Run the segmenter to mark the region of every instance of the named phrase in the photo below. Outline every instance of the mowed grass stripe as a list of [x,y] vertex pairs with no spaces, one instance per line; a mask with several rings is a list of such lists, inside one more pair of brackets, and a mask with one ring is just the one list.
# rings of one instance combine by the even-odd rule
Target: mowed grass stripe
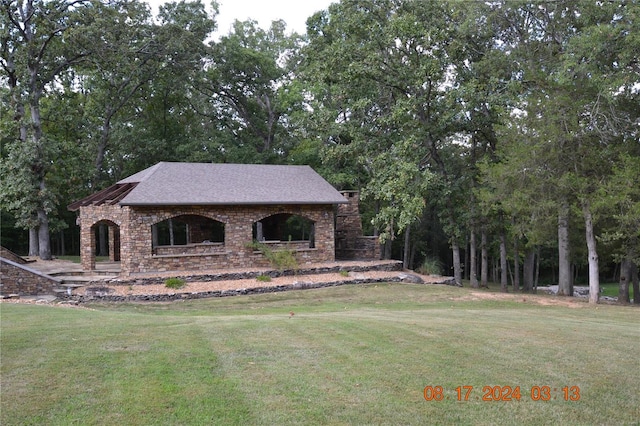
[[[266,373],[273,379],[263,391],[275,395],[283,396],[297,384],[318,381],[343,391],[334,395],[308,390],[295,398],[283,398],[284,402],[298,400],[299,412],[307,409],[303,396],[314,402],[314,407],[324,407],[334,418],[342,411],[357,412],[359,404],[370,414],[380,411],[383,399],[391,407],[399,400],[405,403],[414,396],[422,403],[422,389],[425,384],[439,384],[450,390],[461,385],[474,385],[480,392],[483,385],[520,385],[528,400],[530,387],[547,385],[558,387],[576,385],[573,358],[561,356],[562,346],[549,347],[549,339],[568,340],[569,346],[587,343],[588,329],[578,337],[573,336],[574,331],[568,328],[560,333],[549,331],[547,324],[554,324],[554,316],[524,315],[524,319],[518,320],[513,311],[491,311],[482,318],[481,311],[430,310],[407,312],[376,312],[366,308],[360,311],[311,314],[298,314],[291,320],[271,315],[263,317],[267,323],[250,330],[248,334],[264,334],[279,342],[277,349],[269,343],[263,352],[260,346],[253,346],[244,361],[250,368],[238,368],[237,374],[246,375],[246,383],[259,383]],[[527,409],[527,413],[534,412],[546,419],[548,408],[537,402]],[[234,335],[233,347],[251,338],[239,329],[226,334]],[[427,414],[423,403],[418,410],[408,412],[413,421]],[[366,395],[379,394],[372,407],[368,407]],[[323,327],[310,330],[309,323],[322,321]],[[628,324],[629,338],[637,337],[637,332]],[[473,313],[477,324],[468,322],[468,313]],[[633,365],[633,358],[631,352],[626,361],[629,368]],[[544,308],[548,312],[564,312],[557,308]],[[594,372],[599,375],[606,372],[604,366]],[[320,377],[316,371],[332,372]],[[535,359],[540,350],[545,358]],[[596,351],[591,356],[605,356]],[[355,400],[356,408],[348,405]],[[386,419],[381,413],[377,420]],[[286,411],[285,407],[272,413]],[[380,354],[384,362],[377,362]],[[465,379],[460,381],[462,371]]]
[[[315,290],[155,305],[98,305],[94,311],[51,307],[2,305],[2,424],[497,424],[634,424],[639,416],[638,378],[633,376],[640,347],[640,315],[638,309],[603,306],[596,309],[586,306],[576,309],[507,300],[472,300],[470,290],[429,286],[379,285]],[[521,386],[521,401],[481,402],[483,386]],[[531,401],[531,386],[550,386],[558,389],[550,402]],[[424,386],[444,386],[444,401],[424,401]],[[564,402],[560,387],[580,386],[581,398],[576,402]],[[474,386],[471,400],[458,402],[455,391],[456,386]]]
[[[25,326],[34,319],[34,329],[41,339],[30,340],[24,326],[15,333],[5,322],[14,307],[4,305],[2,319],[3,391],[2,424],[182,424],[185,418],[205,424],[213,420],[241,424],[251,420],[248,409],[242,404],[245,395],[237,392],[237,384],[225,377],[215,353],[211,351],[199,328],[187,320],[177,324],[176,319],[43,307],[17,306]],[[61,313],[60,320],[45,324],[38,320],[38,314],[45,309]]]

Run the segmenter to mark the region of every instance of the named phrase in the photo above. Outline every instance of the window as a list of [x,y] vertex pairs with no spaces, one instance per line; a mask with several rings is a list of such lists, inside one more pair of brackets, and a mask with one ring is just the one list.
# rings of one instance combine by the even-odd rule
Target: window
[[224,223],[198,215],[182,215],[158,223],[152,226],[153,242],[153,246],[166,246],[207,243],[224,243],[225,231]]
[[298,215],[282,213],[267,217],[253,224],[253,239],[259,241],[281,241],[285,242],[290,241],[309,241],[309,247],[315,247],[315,222]]

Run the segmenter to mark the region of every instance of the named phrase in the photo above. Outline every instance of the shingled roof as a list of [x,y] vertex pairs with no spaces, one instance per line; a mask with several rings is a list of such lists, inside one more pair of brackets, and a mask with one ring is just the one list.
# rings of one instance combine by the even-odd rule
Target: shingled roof
[[[105,203],[136,206],[151,205],[245,205],[268,204],[341,204],[347,202],[343,196],[309,166],[234,164],[161,162],[120,181],[103,192],[109,194],[118,193],[123,195],[116,200],[112,197],[108,200],[95,196],[99,193],[72,204],[69,208],[87,205],[97,205]],[[120,187],[128,190],[116,191]]]

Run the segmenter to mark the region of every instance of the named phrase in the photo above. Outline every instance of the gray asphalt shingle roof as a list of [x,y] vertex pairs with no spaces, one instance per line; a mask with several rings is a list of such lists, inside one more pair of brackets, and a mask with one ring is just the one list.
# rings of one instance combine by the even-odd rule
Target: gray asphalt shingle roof
[[137,184],[129,193],[120,200],[120,205],[237,205],[260,204],[340,204],[348,202],[340,193],[309,166],[235,164],[187,163],[161,162],[120,181],[116,184]]

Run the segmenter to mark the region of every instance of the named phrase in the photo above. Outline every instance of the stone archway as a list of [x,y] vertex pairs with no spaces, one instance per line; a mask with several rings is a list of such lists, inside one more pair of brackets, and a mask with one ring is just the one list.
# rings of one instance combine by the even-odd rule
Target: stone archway
[[108,256],[110,262],[120,261],[120,227],[112,221],[106,220],[102,220],[92,225],[92,232],[95,233],[96,243],[93,249],[95,252],[96,256]]
[[121,259],[121,245],[120,226],[116,223],[107,219],[102,219],[95,222],[83,233],[81,229],[81,237],[83,250],[81,252],[81,259],[84,270],[92,271],[96,269],[96,259],[99,253],[103,257],[108,257],[108,261],[113,262],[119,262]]

